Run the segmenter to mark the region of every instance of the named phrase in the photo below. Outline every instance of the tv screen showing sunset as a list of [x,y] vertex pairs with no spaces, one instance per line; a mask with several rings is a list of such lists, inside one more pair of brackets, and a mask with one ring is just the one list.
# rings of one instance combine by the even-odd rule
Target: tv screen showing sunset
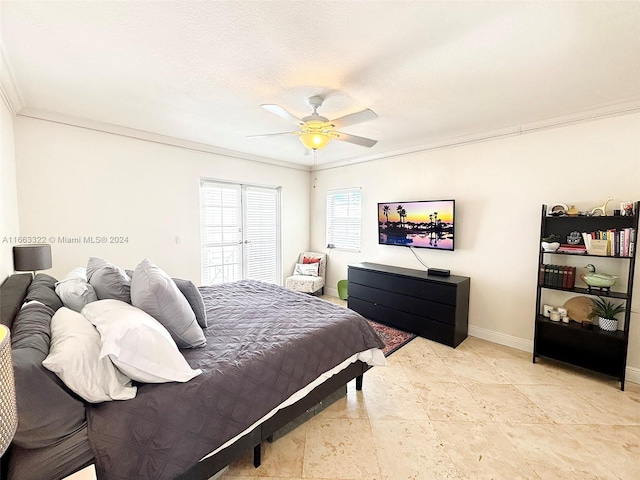
[[447,250],[454,250],[454,222],[455,200],[439,200],[437,201],[422,201],[383,203],[378,203],[379,244],[409,246]]

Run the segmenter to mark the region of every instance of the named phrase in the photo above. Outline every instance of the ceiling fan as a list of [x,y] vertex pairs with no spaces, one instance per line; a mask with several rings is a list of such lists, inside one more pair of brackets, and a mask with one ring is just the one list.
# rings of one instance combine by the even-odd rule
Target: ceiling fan
[[333,139],[347,142],[366,147],[373,147],[378,141],[337,131],[336,129],[355,124],[376,119],[378,114],[368,109],[332,120],[318,114],[317,110],[323,103],[324,99],[319,96],[313,96],[308,99],[309,104],[313,109],[313,114],[299,119],[280,106],[273,104],[262,104],[261,107],[268,111],[293,122],[300,127],[297,131],[248,136],[248,138],[257,138],[282,135],[297,135],[306,148],[314,151],[326,147]]

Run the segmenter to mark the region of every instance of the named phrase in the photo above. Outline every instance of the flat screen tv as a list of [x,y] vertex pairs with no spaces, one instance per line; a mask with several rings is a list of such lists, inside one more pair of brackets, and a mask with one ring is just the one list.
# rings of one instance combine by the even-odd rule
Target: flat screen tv
[[378,203],[379,244],[390,245],[396,245],[454,251],[454,222],[455,200],[426,200],[421,201]]

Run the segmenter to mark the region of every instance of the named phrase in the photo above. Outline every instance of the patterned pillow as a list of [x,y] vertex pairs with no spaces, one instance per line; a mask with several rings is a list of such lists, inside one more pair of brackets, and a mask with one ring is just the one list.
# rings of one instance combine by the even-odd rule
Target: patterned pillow
[[303,264],[309,264],[320,263],[321,259],[319,258],[303,257]]
[[295,268],[294,275],[317,276],[318,276],[319,263],[301,264],[297,263]]

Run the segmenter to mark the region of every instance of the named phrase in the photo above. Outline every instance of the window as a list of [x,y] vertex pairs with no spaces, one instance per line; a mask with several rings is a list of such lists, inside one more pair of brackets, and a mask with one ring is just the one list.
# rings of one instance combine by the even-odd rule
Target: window
[[326,215],[326,231],[327,245],[332,245],[336,248],[359,251],[361,247],[361,222],[362,200],[362,192],[361,188],[355,188],[351,189],[337,190],[327,192]]

